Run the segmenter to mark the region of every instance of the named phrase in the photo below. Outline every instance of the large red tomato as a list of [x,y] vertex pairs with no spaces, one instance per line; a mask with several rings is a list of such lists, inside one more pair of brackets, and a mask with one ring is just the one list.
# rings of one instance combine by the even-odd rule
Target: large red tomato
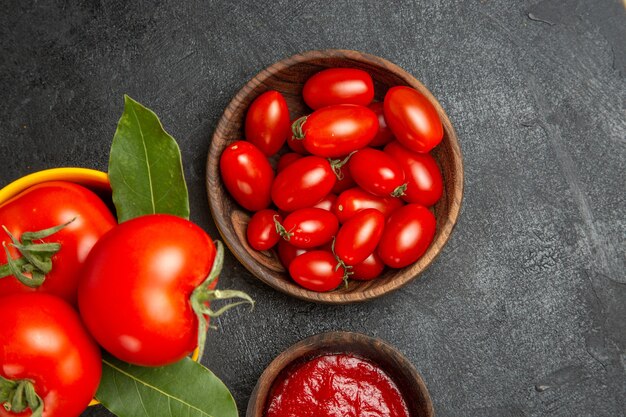
[[341,223],[345,223],[358,212],[363,209],[372,208],[376,209],[382,213],[385,217],[389,217],[394,211],[403,206],[403,201],[397,198],[389,196],[385,197],[376,196],[365,191],[358,187],[356,187],[345,191],[338,196],[333,205],[333,211]]
[[291,134],[289,111],[287,104],[282,94],[276,91],[270,90],[257,97],[250,106],[246,115],[245,124],[245,132],[246,140],[253,144],[267,156],[274,155],[282,147],[286,140]]
[[344,157],[350,153],[366,146],[374,138],[378,131],[378,118],[373,111],[363,106],[344,104],[324,107],[295,121],[293,125],[294,137],[303,140],[304,146],[309,153],[326,158],[333,158]]
[[271,196],[273,201],[279,209],[287,211],[293,211],[299,209],[313,206],[323,199],[332,189],[336,181],[336,176],[328,160],[314,156],[310,156],[299,159],[286,167],[278,174],[271,187]]
[[[217,255],[214,244],[203,230],[187,220],[172,215],[158,214],[138,217],[122,223],[103,236],[94,247],[86,262],[79,288],[79,309],[89,331],[103,348],[121,360],[142,366],[159,366],[175,362],[187,355],[199,344],[201,348],[206,329],[205,314],[210,314],[207,303],[221,295],[214,290],[222,260],[221,250]],[[239,292],[238,297],[250,299]]]
[[436,229],[436,221],[435,217],[426,207],[416,204],[408,204],[395,211],[388,219],[381,239],[378,248],[378,253],[385,264],[393,268],[401,268],[409,265],[417,261],[426,251],[430,245],[434,237]]
[[[105,204],[91,191],[77,184],[59,181],[53,181],[39,184],[29,188],[7,202],[0,206],[0,224],[18,240],[25,244],[29,241],[27,232],[35,232],[72,222],[47,237],[30,239],[32,244],[20,252],[13,244],[11,237],[4,230],[0,230],[0,241],[19,264],[22,283],[7,266],[2,268],[4,277],[0,279],[0,296],[16,293],[35,292],[44,292],[59,296],[75,305],[80,270],[91,248],[102,235],[116,225],[116,220]],[[27,268],[37,266],[31,262],[26,263],[29,248],[36,249],[39,243],[55,243],[61,246],[57,252],[47,257],[50,261],[44,262],[51,269],[47,270],[45,265],[39,265],[44,269],[36,268],[34,273],[26,272]],[[7,260],[6,251],[0,246],[0,263],[6,264]],[[40,286],[36,286],[37,277],[41,274],[45,278]]]
[[405,179],[407,186],[405,193],[401,198],[410,203],[416,203],[424,205],[428,207],[434,205],[441,197],[443,190],[443,181],[441,173],[435,159],[428,153],[419,153],[413,152],[405,148],[397,142],[393,142],[384,147],[384,152],[393,157],[401,167],[405,175]]
[[[99,385],[102,370],[100,349],[87,332],[78,315],[70,306],[61,299],[48,294],[33,293],[29,294],[15,294],[4,297],[0,303],[0,384],[3,388],[0,392],[0,417],[28,417],[36,411],[43,412],[43,417],[78,417],[91,401]],[[36,396],[30,404],[24,393],[33,389]],[[11,395],[21,390],[22,396]],[[7,412],[7,407],[11,408],[11,412]]]
[[368,73],[362,70],[350,68],[330,68],[317,73],[308,79],[304,85],[302,93],[305,103],[311,108],[315,110],[327,106],[341,104],[352,104],[366,106],[374,99],[374,87],[372,78]]
[[229,145],[223,152],[220,159],[220,170],[222,179],[228,191],[237,202],[247,210],[256,211],[267,208],[271,202],[271,197],[270,193],[274,177],[274,173],[265,155],[251,143],[244,141],[238,141]]
[[443,127],[437,111],[431,102],[423,95],[415,89],[405,86],[396,86],[388,90],[384,100],[384,118],[399,142],[413,151],[423,153],[428,152],[440,143],[443,137]]

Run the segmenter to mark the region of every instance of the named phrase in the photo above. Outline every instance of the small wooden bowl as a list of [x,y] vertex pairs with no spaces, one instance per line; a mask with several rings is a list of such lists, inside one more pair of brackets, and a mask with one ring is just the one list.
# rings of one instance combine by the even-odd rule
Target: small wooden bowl
[[249,400],[246,417],[263,417],[265,409],[273,383],[280,377],[282,372],[288,370],[292,364],[296,364],[324,354],[335,354],[348,353],[367,360],[377,365],[389,375],[399,389],[408,406],[411,417],[434,417],[434,409],[426,386],[420,375],[412,364],[395,348],[379,339],[357,333],[336,331],[316,335],[299,342],[282,353],[270,363],[257,382]]
[[[332,304],[341,304],[369,300],[398,289],[411,281],[427,268],[439,253],[447,241],[456,222],[460,209],[463,191],[463,163],[456,134],[444,110],[428,89],[406,71],[386,60],[372,55],[350,50],[321,50],[302,53],[275,63],[255,76],[239,91],[226,108],[215,130],[207,160],[206,183],[212,215],[226,244],[239,261],[254,275],[262,281],[278,290],[303,300]],[[314,292],[301,287],[290,278],[274,252],[257,252],[249,246],[246,239],[246,227],[250,215],[233,200],[222,183],[219,170],[219,160],[224,149],[231,143],[244,138],[243,128],[246,112],[251,102],[261,94],[269,90],[276,90],[283,94],[288,104],[292,119],[311,112],[302,100],[301,91],[304,83],[310,76],[324,69],[335,67],[350,67],[365,70],[373,77],[377,100],[382,100],[387,90],[392,86],[405,85],[415,88],[427,97],[437,109],[444,128],[444,139],[432,152],[442,172],[444,181],[444,194],[433,210],[437,220],[437,232],[429,249],[416,263],[399,270],[389,270],[381,276],[371,281],[351,281],[348,287],[325,293]]]

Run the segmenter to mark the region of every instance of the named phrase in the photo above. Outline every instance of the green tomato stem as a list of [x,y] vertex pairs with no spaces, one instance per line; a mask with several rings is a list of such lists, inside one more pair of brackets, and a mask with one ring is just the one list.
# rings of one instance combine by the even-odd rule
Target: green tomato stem
[[7,412],[19,414],[30,408],[32,417],[41,417],[44,409],[44,404],[42,399],[35,391],[33,382],[27,379],[17,380],[10,380],[0,376],[0,403]]
[[393,197],[400,197],[406,194],[405,192],[407,188],[408,184],[409,183],[405,183],[395,188],[391,195]]
[[293,138],[298,140],[302,140],[305,138],[305,134],[303,131],[303,125],[306,121],[308,117],[309,116],[302,116],[294,121],[292,125],[292,130]]

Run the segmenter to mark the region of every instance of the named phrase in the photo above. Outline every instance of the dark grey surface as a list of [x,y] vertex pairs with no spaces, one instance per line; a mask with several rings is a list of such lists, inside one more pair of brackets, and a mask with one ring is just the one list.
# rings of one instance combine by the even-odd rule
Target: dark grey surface
[[[300,339],[325,330],[342,329],[363,332],[392,342],[415,364],[427,382],[438,416],[623,416],[626,405],[626,122],[625,117],[626,17],[620,0],[477,1],[365,2],[334,1],[220,2],[203,0],[148,3],[115,1],[89,2],[14,2],[4,3],[0,15],[0,183],[4,184],[25,174],[49,167],[74,165],[106,169],[109,145],[127,93],[155,110],[181,146],[190,193],[193,219],[217,238],[208,208],[204,185],[205,160],[213,127],[230,99],[249,78],[274,61],[304,50],[337,47],[366,51],[391,60],[415,75],[438,97],[458,132],[465,161],[465,197],[459,222],[444,252],[421,278],[393,295],[365,304],[340,307],[320,306],[290,299],[258,282],[229,254],[220,286],[245,290],[259,302],[253,314],[243,309],[225,315],[210,336],[205,363],[229,385],[243,414],[255,381],[272,358]],[[86,411],[85,416],[110,416],[100,407]]]

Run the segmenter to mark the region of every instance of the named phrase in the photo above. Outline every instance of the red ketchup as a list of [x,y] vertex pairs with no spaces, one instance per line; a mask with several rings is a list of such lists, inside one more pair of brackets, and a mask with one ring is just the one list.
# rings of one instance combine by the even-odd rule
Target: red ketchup
[[409,417],[407,406],[396,385],[380,368],[368,361],[346,354],[337,354],[318,357],[296,366],[273,385],[264,417]]

